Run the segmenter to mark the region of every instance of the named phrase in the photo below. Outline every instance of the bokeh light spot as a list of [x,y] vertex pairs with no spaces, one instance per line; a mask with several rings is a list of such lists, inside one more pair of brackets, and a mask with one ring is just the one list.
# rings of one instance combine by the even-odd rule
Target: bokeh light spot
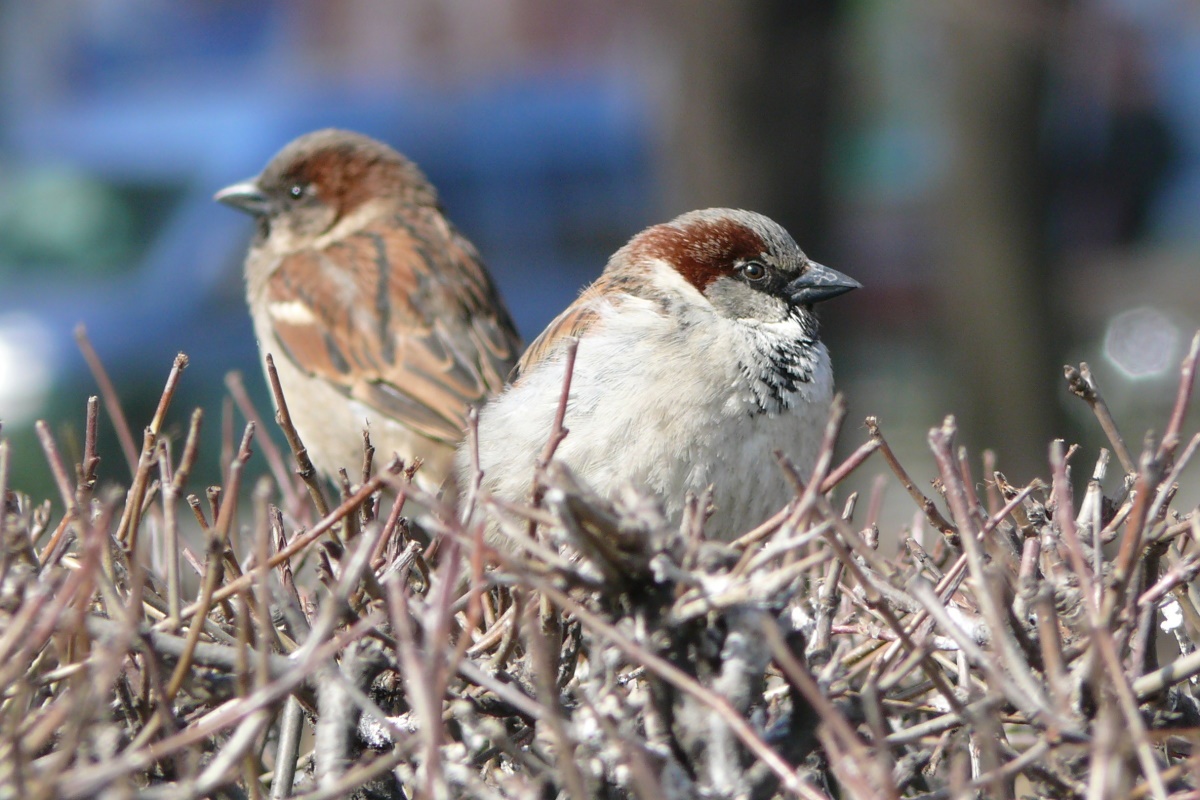
[[50,333],[41,322],[28,314],[14,313],[0,316],[0,417],[5,423],[17,426],[28,423],[42,406],[51,387],[54,373],[54,350]]
[[1109,322],[1105,336],[1104,352],[1106,356],[1126,377],[1136,380],[1157,377],[1167,373],[1175,363],[1181,335],[1179,328],[1168,316],[1154,308],[1142,307],[1116,314]]

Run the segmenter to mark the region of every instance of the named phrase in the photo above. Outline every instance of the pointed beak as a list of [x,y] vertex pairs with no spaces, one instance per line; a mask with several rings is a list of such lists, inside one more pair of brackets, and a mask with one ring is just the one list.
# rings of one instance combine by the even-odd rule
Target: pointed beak
[[859,282],[837,271],[811,261],[802,275],[787,285],[787,291],[793,303],[800,305],[811,305],[837,296],[862,286]]
[[217,192],[214,196],[214,200],[254,216],[262,216],[268,214],[270,210],[269,200],[259,187],[255,179],[250,179],[229,186]]

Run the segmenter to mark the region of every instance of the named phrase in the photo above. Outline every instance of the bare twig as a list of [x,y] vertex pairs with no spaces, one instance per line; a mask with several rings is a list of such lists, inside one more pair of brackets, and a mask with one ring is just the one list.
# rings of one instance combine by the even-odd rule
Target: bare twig
[[786,790],[807,798],[822,798],[821,794],[794,772],[791,768],[730,705],[728,700],[702,685],[670,663],[649,652],[547,582],[536,580],[531,582],[537,590],[548,596],[560,607],[568,610],[586,626],[653,671],[677,689],[699,700],[722,718],[742,743],[771,769],[780,780]]
[[1160,444],[1157,460],[1169,465],[1180,440],[1180,434],[1185,417],[1190,405],[1194,384],[1197,361],[1200,356],[1200,331],[1197,331],[1192,340],[1188,352],[1181,365],[1180,374],[1180,381],[1175,402]]
[[[285,506],[294,513],[298,510],[298,499],[290,472],[286,469],[281,452],[271,437],[264,434],[259,437],[259,444],[280,490],[283,494]],[[240,371],[234,370],[225,375],[225,384],[237,407],[249,422],[253,422],[258,430],[266,431],[263,421],[248,394]]]
[[[253,423],[248,423],[237,456],[230,465],[227,483],[229,490],[222,505],[216,523],[208,533],[207,563],[201,591],[188,632],[187,643],[188,647],[181,656],[166,690],[168,700],[174,698],[189,674],[191,657],[203,628],[201,622],[205,619],[212,603],[218,601],[215,595],[222,578],[225,551],[238,499],[237,493],[242,469],[250,456],[250,443],[254,430]],[[181,612],[181,618],[187,612]]]
[[275,419],[283,431],[297,463],[297,473],[305,485],[320,516],[325,517],[329,515],[329,507],[321,487],[317,472],[299,435],[292,421],[282,389],[272,355],[268,353],[265,357],[266,369],[270,386],[277,411]]
[[[76,501],[77,493],[72,490],[66,468],[60,457],[52,435],[43,419],[35,422],[35,428],[64,504],[65,513],[60,525],[43,550],[42,563],[46,562],[54,551],[71,523],[75,520],[80,512]],[[4,495],[0,495],[1,503]]]
[[917,504],[932,525],[946,536],[956,536],[957,532],[952,525],[941,513],[934,502],[919,490],[898,461],[882,434],[877,418],[869,417],[864,421],[872,439],[878,441],[883,457],[904,488]]
[[176,356],[151,424],[144,431],[142,449],[134,474],[134,478],[116,535],[116,540],[126,546],[126,552],[136,555],[138,531],[151,470],[157,461],[156,455],[157,439],[161,426],[188,361],[187,356],[181,353]]
[[1070,365],[1064,366],[1064,372],[1070,391],[1085,401],[1090,407],[1108,438],[1126,474],[1136,473],[1137,469],[1136,463],[1128,450],[1094,379],[1087,363],[1083,361],[1078,368]]
[[[536,459],[534,487],[531,503],[533,508],[541,508],[545,490],[542,478],[542,474],[550,463],[561,441],[568,435],[569,431],[564,425],[565,418],[570,398],[570,392],[579,343],[577,339],[569,342],[564,355],[564,370],[562,387],[554,419],[543,450]],[[534,538],[536,531],[536,522],[531,518],[528,524],[528,535],[530,539]]]
[[[358,505],[379,489],[380,485],[388,481],[388,475],[377,475],[308,531],[296,536],[284,547],[275,552],[268,563],[271,568],[275,567],[306,548],[341,522],[346,515],[357,509]],[[248,574],[228,582],[215,591],[212,598],[213,602],[219,602],[248,587],[251,583],[252,574]],[[200,604],[191,604],[182,610],[181,615],[184,620],[196,614]]]
[[[958,470],[953,453],[954,421],[948,417],[942,427],[930,431],[929,440],[942,477],[951,511],[957,524],[971,577],[977,586],[974,594],[987,621],[995,644],[1008,672],[1020,688],[1010,695],[1010,700],[1031,715],[1053,715],[1053,709],[1046,699],[1036,679],[1030,673],[989,586],[984,570],[984,561],[974,518],[962,477]],[[934,611],[927,603],[926,608]]]
[[112,421],[121,447],[132,475],[137,471],[138,453],[130,428],[123,411],[119,398],[103,365],[91,344],[84,325],[80,324],[75,328],[75,339],[98,385],[107,413]]
[[97,452],[99,401],[96,396],[88,397],[85,427],[84,449],[81,462],[78,467],[77,479],[76,500],[79,507],[85,507],[92,496],[96,478],[96,471],[100,462]]

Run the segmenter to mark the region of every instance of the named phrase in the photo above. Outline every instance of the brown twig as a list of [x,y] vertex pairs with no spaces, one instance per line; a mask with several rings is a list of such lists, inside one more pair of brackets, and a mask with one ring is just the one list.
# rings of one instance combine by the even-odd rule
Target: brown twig
[[277,702],[307,680],[318,665],[326,661],[344,646],[363,637],[381,622],[381,614],[371,614],[361,619],[344,632],[303,653],[301,658],[293,662],[289,671],[266,686],[235,702],[221,705],[196,720],[180,732],[137,749],[126,749],[114,758],[94,764],[88,763],[61,776],[58,785],[59,796],[69,800],[79,800],[96,796],[102,788],[126,775],[146,768],[170,754],[204,741],[216,733],[238,722],[248,714]]
[[158,435],[188,360],[186,355],[179,353],[175,358],[153,418],[150,424],[144,431],[142,448],[134,474],[134,478],[116,535],[116,540],[127,548],[125,552],[136,555],[138,531],[149,481],[149,474],[157,460],[155,455]]
[[[270,436],[262,435],[259,439],[259,445],[279,488],[283,495],[286,506],[293,513],[297,513],[299,500],[290,473],[286,467],[280,450]],[[246,419],[254,423],[257,430],[267,431],[261,416],[251,400],[245,386],[241,372],[236,370],[225,374],[225,384],[236,405]]]
[[825,800],[822,794],[801,778],[757,732],[739,715],[726,698],[704,686],[672,664],[645,649],[546,581],[535,579],[530,584],[560,607],[567,610],[587,627],[678,689],[699,701],[716,713],[746,747],[775,773],[787,791],[815,800]]
[[775,456],[787,476],[791,479],[799,494],[796,519],[798,525],[804,518],[806,512],[813,504],[829,472],[837,437],[846,413],[846,402],[844,396],[839,393],[832,399],[813,471],[806,484],[802,476],[783,452],[776,451]]
[[[64,504],[65,512],[60,524],[42,551],[41,560],[43,564],[47,563],[72,523],[79,514],[79,507],[77,503],[78,492],[72,490],[66,468],[60,456],[52,434],[43,419],[35,422],[35,429]],[[3,503],[4,495],[0,492],[0,503]]]
[[1152,502],[1153,490],[1157,482],[1160,464],[1154,460],[1148,447],[1141,461],[1135,484],[1133,504],[1125,524],[1118,551],[1113,563],[1112,590],[1107,593],[1102,613],[1105,620],[1109,619],[1122,608],[1127,596],[1131,601],[1138,593],[1138,587],[1130,585],[1146,540],[1146,527]]
[[[391,476],[377,475],[361,488],[350,498],[332,511],[312,528],[296,536],[284,547],[276,551],[269,561],[269,566],[273,568],[306,548],[337,525],[348,514],[356,510],[358,505],[372,495]],[[247,574],[225,584],[213,593],[213,602],[219,602],[248,587],[251,582],[252,574]],[[182,609],[181,617],[185,620],[197,613],[199,605],[194,603]]]
[[[534,489],[531,501],[532,508],[541,508],[545,489],[543,483],[542,474],[550,463],[559,445],[569,432],[564,423],[570,397],[570,392],[579,343],[575,338],[568,343],[564,357],[564,370],[562,387],[555,414],[545,446],[535,461],[535,472]],[[535,537],[536,525],[535,520],[529,519],[527,534],[531,540]]]
[[[163,511],[170,527],[168,533],[168,549],[166,555],[168,574],[169,605],[171,617],[178,620],[181,609],[180,603],[178,530],[174,523],[176,498],[184,491],[199,453],[199,437],[203,415],[202,409],[195,409],[191,417],[184,449],[179,464],[172,477],[169,486],[164,481],[163,492],[165,505],[169,491],[171,507]],[[200,519],[202,530],[208,527],[201,514]]]
[[162,431],[162,426],[182,376],[183,371],[189,363],[188,357],[183,353],[177,353],[163,391],[161,395],[149,428],[156,436]]
[[[967,565],[976,589],[974,593],[989,627],[993,641],[1008,673],[1019,688],[1009,695],[1009,700],[1032,716],[1053,715],[1054,711],[1044,696],[1038,683],[1029,671],[1009,628],[1007,620],[990,589],[990,584],[984,570],[984,558],[980,545],[973,512],[969,504],[968,495],[953,452],[953,439],[956,430],[953,418],[948,417],[940,429],[933,429],[928,436],[946,491],[946,496],[960,533],[960,540],[967,558]],[[984,666],[991,664],[991,660],[985,660]]]
[[758,621],[773,658],[791,685],[799,691],[847,752],[861,765],[875,766],[875,791],[895,797],[887,772],[879,769],[879,762],[871,756],[865,742],[861,740],[850,723],[825,695],[806,669],[789,649],[784,636],[777,623],[765,615],[760,613]]
[[86,412],[84,447],[82,458],[77,471],[76,501],[79,508],[85,508],[92,495],[96,479],[96,473],[100,460],[97,451],[99,401],[97,397],[93,396],[88,398]]
[[131,476],[136,472],[138,460],[138,451],[119,399],[114,387],[103,365],[91,344],[84,325],[80,323],[75,329],[75,336],[77,344],[97,383],[107,412],[112,421],[123,453],[126,459]]
[[861,445],[836,468],[829,472],[821,484],[821,493],[825,494],[831,491],[857,469],[870,455],[883,446],[882,440],[871,439]]
[[888,466],[900,481],[903,487],[917,504],[931,524],[945,536],[952,537],[957,535],[955,528],[941,513],[934,502],[919,490],[900,464],[884,438],[876,417],[866,417],[865,424],[871,437],[879,442],[879,447]]
[[1193,390],[1197,361],[1200,357],[1200,331],[1197,331],[1192,340],[1188,352],[1180,367],[1180,379],[1176,399],[1158,450],[1157,460],[1165,464],[1170,464],[1180,440],[1180,434],[1185,417],[1189,408]]
[[1088,404],[1108,438],[1126,474],[1131,474],[1137,472],[1137,466],[1122,437],[1086,362],[1082,362],[1077,368],[1070,365],[1064,366],[1064,373],[1070,391]]
[[36,431],[50,467],[62,500],[67,513],[72,515],[76,512],[75,503],[75,493],[72,487],[67,469],[60,456],[52,435],[45,421],[39,419],[35,424]]
[[[238,499],[238,490],[242,470],[251,453],[250,444],[254,431],[254,423],[247,423],[241,446],[235,459],[231,462],[226,484],[228,488],[215,524],[207,534],[207,562],[200,596],[195,606],[187,637],[187,649],[181,655],[166,690],[168,703],[175,696],[189,675],[192,654],[203,629],[202,621],[206,618],[212,604],[223,599],[215,597],[225,566],[225,553]],[[188,612],[182,611],[180,617],[186,616]]]
[[292,421],[274,363],[272,354],[267,353],[265,357],[266,369],[270,386],[277,411],[276,419],[287,440],[297,464],[297,473],[305,485],[320,517],[326,517],[329,513],[329,507],[321,487],[317,472],[299,435]]

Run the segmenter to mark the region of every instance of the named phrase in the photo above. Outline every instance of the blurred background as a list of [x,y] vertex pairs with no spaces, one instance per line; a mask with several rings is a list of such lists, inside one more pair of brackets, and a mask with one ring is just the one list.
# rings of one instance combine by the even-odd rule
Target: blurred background
[[[875,414],[904,464],[923,486],[934,473],[924,434],[948,413],[957,415],[965,444],[995,449],[1000,467],[1015,484],[1046,473],[1046,446],[1053,436],[1085,444],[1075,474],[1086,475],[1102,441],[1087,406],[1066,392],[1061,365],[1088,360],[1134,450],[1148,428],[1162,429],[1175,392],[1178,363],[1200,318],[1200,5],[1184,0],[909,0],[728,0],[488,0],[0,0],[0,420],[14,450],[13,485],[41,497],[53,491],[31,424],[44,417],[69,457],[78,458],[86,397],[97,391],[72,334],[81,321],[116,385],[135,433],[149,420],[176,351],[192,357],[170,417],[170,432],[180,438],[191,407],[204,406],[211,438],[220,432],[226,372],[240,369],[261,411],[270,409],[242,292],[241,261],[252,227],[249,219],[210,201],[216,189],[255,174],[290,138],[318,127],[345,126],[381,138],[416,160],[439,187],[450,215],[483,252],[525,336],[530,339],[601,270],[609,254],[639,229],[695,207],[751,207],[783,223],[812,257],[858,278],[866,288],[822,307],[825,336],[850,407],[843,449],[864,442],[863,416]],[[102,475],[115,483],[129,478],[105,417]],[[911,518],[913,505],[897,491],[888,498],[888,513]],[[209,446],[200,481],[216,479],[218,447]],[[885,468],[873,460],[860,485]]]

